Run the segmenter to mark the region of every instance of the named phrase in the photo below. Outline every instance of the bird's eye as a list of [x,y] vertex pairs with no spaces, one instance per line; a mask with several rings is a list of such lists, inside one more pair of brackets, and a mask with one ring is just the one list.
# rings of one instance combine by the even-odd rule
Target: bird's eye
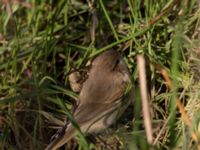
[[120,62],[120,61],[121,60],[117,59],[114,65],[112,70],[115,70],[118,65]]
[[118,58],[116,61],[116,65],[118,65],[120,61]]

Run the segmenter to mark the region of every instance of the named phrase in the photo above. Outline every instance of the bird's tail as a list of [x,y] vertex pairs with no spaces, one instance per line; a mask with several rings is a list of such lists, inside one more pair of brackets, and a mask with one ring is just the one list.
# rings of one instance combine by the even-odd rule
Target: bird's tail
[[67,129],[63,135],[59,135],[56,137],[55,138],[45,149],[46,150],[55,150],[57,149],[66,143],[70,140],[75,136],[75,132],[76,132],[74,128],[67,128]]

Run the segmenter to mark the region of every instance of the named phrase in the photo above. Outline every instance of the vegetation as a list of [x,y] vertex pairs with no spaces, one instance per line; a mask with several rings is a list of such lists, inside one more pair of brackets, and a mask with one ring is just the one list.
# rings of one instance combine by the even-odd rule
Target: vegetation
[[[200,4],[198,0],[167,0],[158,1],[154,0],[129,0],[125,1],[119,0],[108,1],[104,0],[93,1],[69,0],[25,0],[2,0],[0,3],[0,34],[0,149],[43,149],[49,142],[52,135],[56,132],[55,127],[62,125],[65,117],[69,115],[69,111],[76,100],[78,94],[72,91],[69,85],[68,76],[73,69],[84,69],[87,62],[103,51],[113,48],[121,52],[131,72],[133,81],[135,88],[135,96],[133,108],[127,110],[125,119],[123,119],[122,124],[111,136],[118,140],[116,145],[121,149],[148,149],[151,147],[154,149],[200,149],[200,123],[200,73],[199,69],[200,65],[200,48],[199,41],[200,35],[199,31],[200,27]],[[146,71],[151,120],[153,132],[153,143],[148,143],[143,120],[144,116],[141,110],[142,106],[141,102],[138,78],[138,71],[136,58],[139,53],[145,56],[146,64]],[[80,136],[77,147],[84,150],[85,144]],[[90,148],[98,149],[99,145],[88,142]]]

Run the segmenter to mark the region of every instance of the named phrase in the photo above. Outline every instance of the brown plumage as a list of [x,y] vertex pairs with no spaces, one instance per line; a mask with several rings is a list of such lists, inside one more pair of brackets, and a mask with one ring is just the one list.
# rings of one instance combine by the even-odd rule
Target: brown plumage
[[[132,89],[128,97],[124,99],[124,95],[128,86],[131,82],[130,78],[130,74],[128,69],[119,53],[113,50],[105,52],[94,59],[87,79],[84,83],[79,95],[79,102],[77,107],[73,115],[81,130],[85,134],[89,133],[91,134],[98,133],[107,128],[111,125],[116,122],[116,121],[124,111],[130,102],[130,100],[133,96]],[[60,147],[66,143],[76,135],[76,130],[71,123],[69,124],[65,131],[64,135],[61,135],[55,138],[48,146],[45,150],[54,150]]]

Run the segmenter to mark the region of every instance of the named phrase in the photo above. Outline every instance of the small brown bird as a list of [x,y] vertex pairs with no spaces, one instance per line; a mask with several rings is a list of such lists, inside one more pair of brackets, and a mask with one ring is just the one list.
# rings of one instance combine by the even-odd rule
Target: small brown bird
[[[92,64],[88,77],[84,83],[80,92],[78,100],[79,100],[78,105],[73,115],[81,130],[85,134],[93,134],[98,133],[107,128],[111,125],[116,122],[116,121],[121,115],[130,103],[131,99],[133,96],[133,87],[128,95],[125,99],[124,96],[128,88],[131,83],[130,74],[128,69],[122,58],[118,52],[113,50],[108,50],[110,51],[105,52],[97,57],[93,60]],[[46,150],[55,150],[63,145],[73,138],[77,133],[76,129],[74,128],[72,124],[69,124],[67,128],[65,129],[64,133],[57,137],[47,146]]]

